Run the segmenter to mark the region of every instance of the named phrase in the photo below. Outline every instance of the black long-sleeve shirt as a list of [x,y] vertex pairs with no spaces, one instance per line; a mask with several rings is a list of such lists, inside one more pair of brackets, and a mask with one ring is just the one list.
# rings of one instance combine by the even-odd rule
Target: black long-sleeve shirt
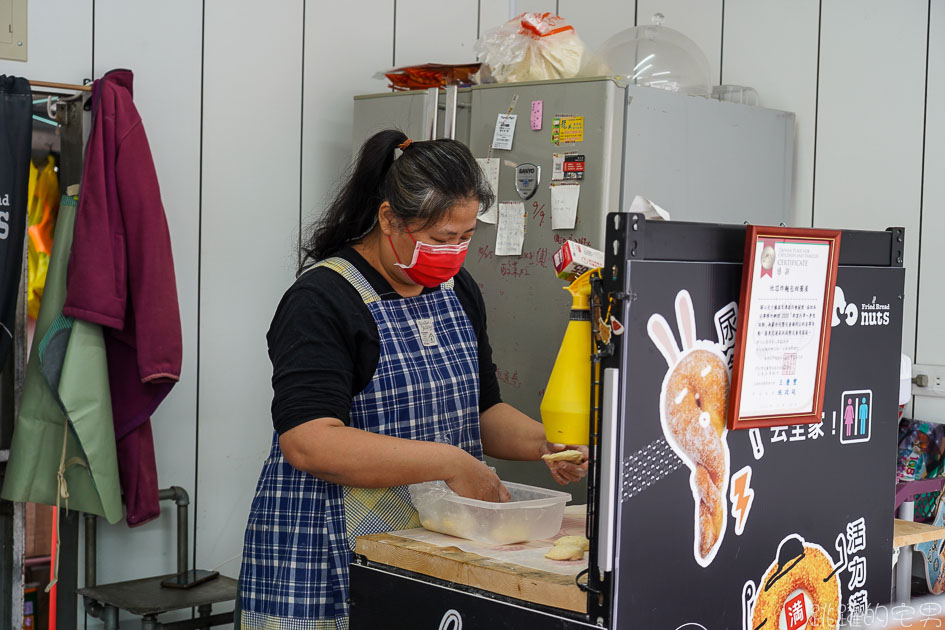
[[[354,287],[338,273],[326,268],[317,268],[302,275],[285,293],[277,309],[267,336],[270,359],[273,365],[273,388],[272,417],[275,430],[280,434],[306,422],[321,417],[335,417],[348,424],[352,400],[372,379],[379,361],[380,341],[376,324],[369,310]],[[480,413],[502,400],[487,334],[485,307],[479,288],[469,273],[463,268],[455,278],[454,289],[476,335],[479,355],[480,389]],[[403,299],[377,271],[353,249],[349,247],[336,254],[354,265],[382,299]],[[438,287],[423,292],[439,291]]]

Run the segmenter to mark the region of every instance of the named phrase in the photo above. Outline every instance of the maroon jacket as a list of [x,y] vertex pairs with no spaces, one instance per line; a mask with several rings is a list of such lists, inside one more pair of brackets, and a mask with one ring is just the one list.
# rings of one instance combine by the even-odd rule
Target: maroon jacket
[[113,416],[118,449],[119,469],[129,525],[141,524],[159,515],[157,475],[149,417],[179,379],[182,357],[181,327],[170,238],[150,149],[139,114],[132,101],[132,71],[114,69],[93,85],[93,121],[87,148],[69,270],[64,315],[103,325],[107,355]]

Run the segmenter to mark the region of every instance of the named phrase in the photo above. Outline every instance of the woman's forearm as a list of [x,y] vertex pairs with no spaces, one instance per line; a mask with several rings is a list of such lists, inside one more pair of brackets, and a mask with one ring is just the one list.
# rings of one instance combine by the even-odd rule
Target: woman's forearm
[[506,403],[497,403],[480,415],[480,427],[483,450],[488,456],[509,460],[536,460],[541,457],[546,440],[543,425]]
[[288,431],[280,437],[280,445],[287,460],[296,468],[330,482],[354,487],[379,488],[449,478],[472,457],[460,449],[447,444],[404,439],[364,431],[346,426],[339,420],[332,418],[321,418],[300,425]]

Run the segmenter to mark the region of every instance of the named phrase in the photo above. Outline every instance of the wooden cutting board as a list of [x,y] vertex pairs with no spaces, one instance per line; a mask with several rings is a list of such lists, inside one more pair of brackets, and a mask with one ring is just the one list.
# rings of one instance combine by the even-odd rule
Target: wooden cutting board
[[463,551],[455,547],[441,547],[425,542],[408,539],[386,533],[358,537],[356,544],[356,552],[372,561],[467,586],[534,603],[582,613],[586,612],[586,594],[579,589],[572,576],[554,574],[507,563]]

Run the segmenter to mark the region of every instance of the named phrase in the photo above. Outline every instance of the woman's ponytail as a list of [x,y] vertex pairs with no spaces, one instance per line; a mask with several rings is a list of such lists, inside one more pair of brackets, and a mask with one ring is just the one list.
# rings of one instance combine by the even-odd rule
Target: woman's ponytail
[[302,246],[301,266],[331,256],[349,243],[363,236],[371,230],[377,218],[377,210],[383,199],[384,180],[395,157],[395,149],[408,138],[403,132],[395,130],[385,130],[374,135],[365,142],[343,185],[320,219],[315,222],[310,238]]
[[447,214],[456,203],[477,199],[482,210],[491,206],[495,196],[467,146],[454,140],[409,141],[404,133],[394,130],[385,130],[376,134],[365,142],[348,177],[322,217],[316,221],[309,239],[303,244],[301,266],[330,256],[367,235],[376,224],[378,209],[382,202],[388,201],[395,216],[403,222],[422,227],[434,224]]

